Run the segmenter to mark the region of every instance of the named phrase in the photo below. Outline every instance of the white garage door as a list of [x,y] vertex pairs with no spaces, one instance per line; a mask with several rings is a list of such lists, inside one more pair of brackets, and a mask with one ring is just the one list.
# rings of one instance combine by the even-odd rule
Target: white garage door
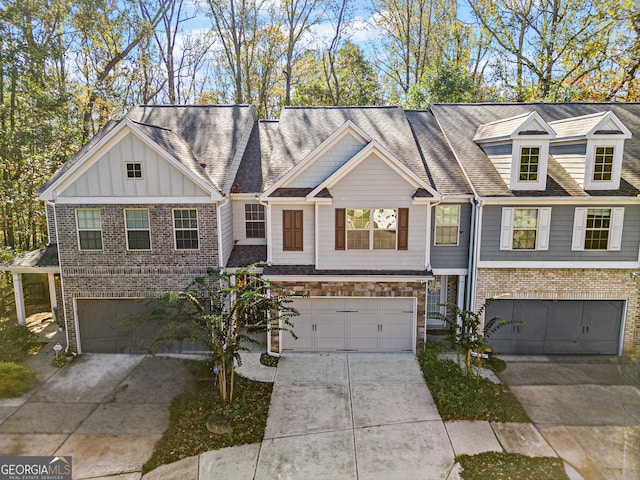
[[412,298],[399,298],[324,297],[297,299],[292,303],[301,315],[292,319],[294,333],[298,338],[294,339],[286,332],[282,332],[283,351],[311,352],[334,351],[387,352],[413,351],[415,344],[416,299]]

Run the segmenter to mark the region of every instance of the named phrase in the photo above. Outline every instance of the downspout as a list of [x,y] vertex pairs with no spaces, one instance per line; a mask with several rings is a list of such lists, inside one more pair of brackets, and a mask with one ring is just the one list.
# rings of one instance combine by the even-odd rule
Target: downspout
[[[442,200],[438,200],[431,204],[428,210],[427,227],[426,244],[426,256],[425,260],[428,259],[426,267],[429,270],[431,270],[431,256],[432,234],[431,236],[432,228],[432,224],[433,212],[432,208],[440,204]],[[429,285],[429,281],[425,279],[425,297],[424,328],[423,341],[426,345],[427,339],[427,325],[428,319],[427,302]]]
[[[57,218],[56,206],[55,202],[49,200],[45,201],[45,206],[51,206],[53,209],[54,221],[54,225],[56,236],[57,253],[60,271],[60,280],[62,300],[62,314],[64,318],[63,325],[64,323],[65,334],[66,340],[65,351],[69,351],[69,335],[67,325],[66,299],[64,285],[64,277],[62,274],[62,265],[59,244],[60,239],[59,234]],[[78,343],[78,332],[76,329],[76,351],[80,351]]]
[[259,204],[265,207],[265,213],[266,217],[265,226],[265,234],[267,241],[267,257],[266,261],[269,265],[272,261],[272,250],[271,227],[271,211],[270,204],[265,202],[259,198],[261,196],[256,195]]
[[[260,205],[265,206],[265,234],[267,241],[267,257],[266,261],[269,265],[272,261],[271,240],[271,213],[270,204],[267,203],[261,200],[259,196],[256,196]],[[267,328],[267,353],[269,356],[280,357],[281,353],[274,352],[272,349],[272,344],[271,340],[272,336],[270,312],[267,312],[268,319]],[[281,348],[282,342],[282,331],[278,328],[278,342],[279,348]],[[267,294],[270,298],[271,295],[271,290],[269,288]],[[279,327],[281,326],[279,320]]]
[[222,208],[228,204],[229,200],[229,196],[225,196],[222,202],[218,201],[216,204],[217,214],[217,219],[218,243],[219,267],[224,268],[225,267],[223,257],[223,241],[221,217],[222,212]]
[[477,271],[479,259],[481,243],[482,217],[483,215],[484,199],[479,199],[476,206],[477,212],[475,219],[475,223],[474,227],[475,231],[475,235],[472,259],[473,257],[472,270],[469,271],[473,276],[470,292],[469,306],[469,310],[475,311],[476,307],[477,279]]

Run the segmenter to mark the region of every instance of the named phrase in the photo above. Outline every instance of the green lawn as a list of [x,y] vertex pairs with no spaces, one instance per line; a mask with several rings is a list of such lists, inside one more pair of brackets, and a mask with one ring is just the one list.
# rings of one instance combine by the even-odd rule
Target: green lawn
[[[172,401],[170,408],[170,425],[158,443],[152,456],[143,467],[143,474],[163,464],[171,463],[181,459],[208,451],[230,446],[262,442],[266,425],[273,384],[252,381],[236,375],[234,402],[229,405],[222,404],[219,399],[218,390],[209,362],[192,362],[191,366],[193,370],[195,380],[187,390]],[[212,434],[206,427],[207,419],[212,415],[226,420],[232,428],[232,434]]]

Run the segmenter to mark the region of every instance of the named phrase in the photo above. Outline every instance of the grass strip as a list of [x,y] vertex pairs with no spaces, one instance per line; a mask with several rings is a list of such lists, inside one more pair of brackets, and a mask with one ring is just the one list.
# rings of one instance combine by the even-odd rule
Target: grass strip
[[439,345],[428,342],[419,357],[421,367],[425,379],[441,416],[445,421],[462,420],[478,420],[500,422],[516,422],[531,423],[530,419],[519,402],[505,384],[495,384],[486,379],[482,379],[478,382],[474,379],[468,380],[457,363],[453,361],[438,358],[438,354],[443,348]]
[[[236,375],[234,401],[230,404],[223,404],[219,399],[218,388],[209,362],[193,362],[191,366],[195,379],[190,388],[173,400],[170,406],[170,425],[156,445],[152,457],[144,464],[142,472],[146,473],[162,465],[205,452],[231,446],[254,443],[262,441],[266,424],[273,384],[253,381]],[[207,418],[213,415],[226,421],[232,426],[232,432],[228,434],[212,434],[206,427]]]
[[486,452],[478,455],[459,455],[456,460],[462,465],[461,479],[466,480],[530,480],[534,479],[557,480],[568,480],[561,459],[554,457],[530,457],[515,453],[495,452]]
[[33,388],[37,384],[36,373],[23,365],[11,362],[0,362],[0,398],[12,398],[21,396]]

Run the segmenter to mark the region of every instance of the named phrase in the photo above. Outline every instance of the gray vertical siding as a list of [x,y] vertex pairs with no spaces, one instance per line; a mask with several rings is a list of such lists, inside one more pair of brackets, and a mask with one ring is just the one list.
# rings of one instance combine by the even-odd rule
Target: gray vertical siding
[[[571,205],[552,205],[549,247],[548,251],[520,251],[500,250],[499,245],[500,240],[501,218],[502,206],[492,206],[484,206],[482,217],[481,251],[480,256],[480,261],[505,260],[530,261],[534,260],[543,261],[637,261],[640,241],[640,205],[625,205],[621,251],[571,251],[575,207]],[[596,206],[609,207],[604,203]]]

